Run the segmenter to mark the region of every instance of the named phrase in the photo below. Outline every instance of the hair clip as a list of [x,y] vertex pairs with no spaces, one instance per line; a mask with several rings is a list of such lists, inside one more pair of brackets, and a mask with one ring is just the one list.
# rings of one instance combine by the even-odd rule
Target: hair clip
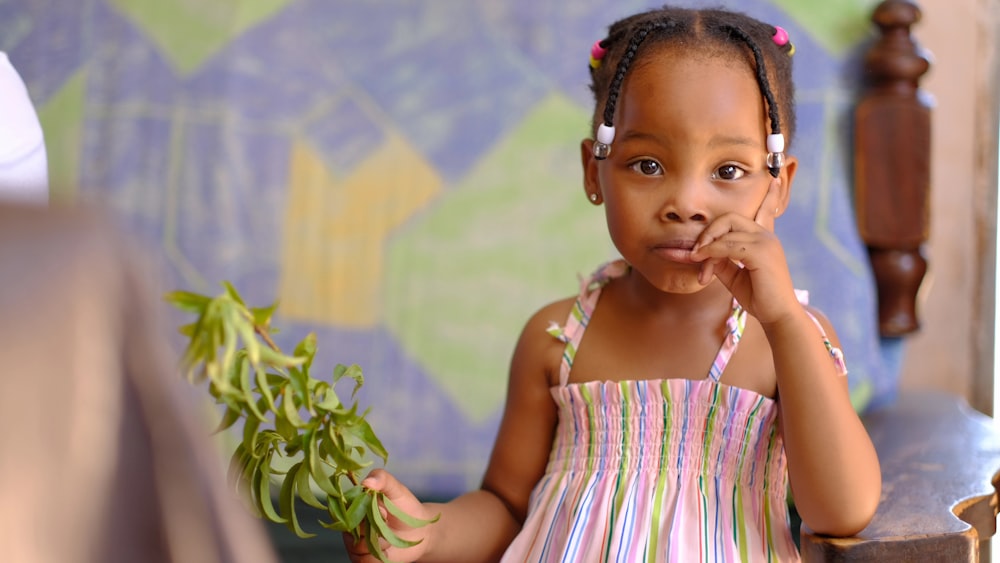
[[783,28],[779,26],[775,26],[775,32],[772,37],[772,39],[777,46],[781,47],[787,44],[789,47],[789,51],[788,55],[790,56],[794,55],[795,51],[794,44],[790,43],[788,32]]
[[590,53],[590,66],[595,70],[600,67],[601,61],[606,54],[606,49],[601,46],[601,40],[598,40],[592,45]]

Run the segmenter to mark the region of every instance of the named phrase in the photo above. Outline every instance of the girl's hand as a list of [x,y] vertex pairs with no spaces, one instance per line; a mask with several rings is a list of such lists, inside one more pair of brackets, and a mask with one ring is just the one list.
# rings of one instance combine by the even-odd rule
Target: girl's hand
[[[413,493],[388,472],[382,469],[375,469],[360,483],[366,488],[384,493],[386,497],[406,514],[422,520],[433,520],[436,515],[417,499]],[[421,542],[411,547],[401,548],[391,546],[385,539],[380,539],[379,547],[388,560],[402,563],[417,561],[426,553],[430,524],[417,528],[412,528],[388,512],[384,506],[380,506],[380,513],[394,532],[402,539]],[[376,563],[380,560],[371,554],[364,535],[356,542],[350,533],[344,532],[343,537],[344,544],[352,563]]]
[[796,297],[782,246],[773,230],[780,203],[779,179],[772,179],[766,195],[753,220],[735,213],[728,213],[719,217],[707,226],[696,242],[691,254],[692,260],[704,262],[698,280],[704,285],[710,283],[713,276],[718,278],[749,313],[765,324],[775,322],[801,309]]

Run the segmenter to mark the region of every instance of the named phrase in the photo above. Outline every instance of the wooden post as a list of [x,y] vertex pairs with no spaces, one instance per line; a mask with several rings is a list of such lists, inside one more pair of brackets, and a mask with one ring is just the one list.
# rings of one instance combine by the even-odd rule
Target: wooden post
[[860,235],[867,246],[877,286],[880,331],[883,336],[902,336],[918,330],[917,294],[928,267],[921,248],[929,233],[930,162],[930,105],[919,87],[919,79],[930,67],[928,57],[910,36],[910,27],[921,18],[920,8],[913,2],[904,0],[886,0],[877,6],[871,18],[882,34],[864,57],[866,89],[855,111],[855,199]]

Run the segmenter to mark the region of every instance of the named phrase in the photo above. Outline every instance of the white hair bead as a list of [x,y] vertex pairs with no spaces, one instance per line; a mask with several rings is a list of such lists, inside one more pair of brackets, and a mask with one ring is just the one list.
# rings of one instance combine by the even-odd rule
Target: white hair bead
[[608,146],[613,142],[615,135],[615,127],[601,123],[597,131],[597,141]]
[[776,134],[768,134],[766,141],[766,145],[768,153],[780,153],[784,152],[785,142],[783,134],[778,133]]

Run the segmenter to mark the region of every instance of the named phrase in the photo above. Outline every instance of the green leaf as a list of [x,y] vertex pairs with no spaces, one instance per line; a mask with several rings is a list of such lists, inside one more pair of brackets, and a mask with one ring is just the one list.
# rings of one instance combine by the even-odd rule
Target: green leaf
[[256,483],[255,478],[259,473],[258,469],[260,463],[260,459],[252,456],[241,458],[244,464],[237,480],[236,487],[238,492],[248,503],[257,516],[261,516],[259,504],[256,497],[259,489],[255,485]]
[[275,511],[271,496],[271,483],[270,476],[271,472],[270,461],[270,454],[262,462],[260,466],[259,477],[258,501],[262,513],[271,521],[277,523],[287,523],[287,519],[283,517]]
[[216,434],[229,428],[238,421],[242,413],[241,411],[228,406],[218,426],[211,433]]
[[369,524],[368,531],[365,535],[365,539],[371,555],[375,556],[380,562],[388,563],[387,556],[381,548],[380,543],[377,537],[373,537],[374,535]]
[[351,405],[350,409],[339,408],[330,411],[330,419],[338,426],[347,426],[355,424],[358,419],[357,410],[357,402]]
[[310,366],[314,358],[316,350],[316,334],[310,331],[296,347],[293,353],[295,357],[304,357],[303,366],[308,367]]
[[234,387],[238,385],[236,378],[236,359],[238,348],[237,331],[232,320],[233,312],[229,311],[230,321],[222,323],[223,347],[223,356],[218,370],[220,374],[224,374],[233,378],[230,382]]
[[275,417],[275,428],[285,441],[290,442],[294,441],[297,436],[297,430],[285,417],[283,411],[277,411]]
[[239,386],[242,393],[242,398],[247,409],[248,413],[252,414],[257,420],[262,421],[266,420],[265,415],[258,409],[256,399],[251,385],[250,372],[253,369],[248,358],[244,354],[238,365]]
[[333,387],[328,386],[322,388],[323,398],[320,402],[314,403],[314,408],[329,412],[337,409],[342,405]]
[[332,521],[329,523],[319,522],[324,527],[333,530],[343,532],[352,532],[356,541],[359,537],[354,529],[353,530],[346,525],[346,521],[347,517],[346,512],[347,508],[342,498],[338,496],[327,496],[327,509]]
[[302,428],[308,425],[300,417],[293,398],[293,393],[291,386],[287,385],[282,388],[282,408],[284,416],[290,424],[296,428]]
[[348,427],[349,431],[360,439],[365,446],[374,454],[380,457],[383,461],[387,461],[388,453],[384,446],[374,432],[367,420],[363,419],[359,420],[357,425]]
[[227,472],[227,482],[235,488],[244,467],[246,463],[244,459],[250,455],[247,451],[243,443],[239,443],[231,456]]
[[247,313],[241,311],[233,323],[243,342],[247,355],[254,366],[260,364],[260,354],[261,346],[257,338],[254,328],[246,317]]
[[265,346],[260,348],[260,362],[273,366],[285,368],[301,364],[306,358],[293,357],[285,355],[270,348]]
[[267,382],[267,373],[260,365],[254,366],[254,367],[257,390],[265,401],[268,409],[272,412],[277,412],[274,401],[274,397]]
[[349,366],[345,366],[342,364],[338,364],[334,370],[333,380],[335,384],[342,378],[347,377],[355,381],[355,385],[351,395],[354,397],[358,391],[363,386],[364,380],[361,368],[356,363]]
[[401,548],[411,547],[420,543],[420,540],[413,541],[404,539],[398,536],[382,516],[377,500],[384,498],[382,493],[374,492],[376,501],[371,504],[368,511],[368,517],[369,521],[375,528],[380,536],[388,541],[391,545]]
[[304,405],[307,411],[314,415],[315,411],[312,407],[311,397],[308,391],[308,377],[307,373],[292,366],[289,370],[289,383],[300,403]]
[[241,305],[245,307],[246,306],[242,298],[231,283],[227,281],[223,281],[222,284],[226,290],[226,294],[232,299]]
[[321,454],[318,445],[318,438],[319,432],[311,430],[306,433],[305,440],[307,444],[304,457],[308,464],[310,474],[321,490],[328,495],[338,495],[339,491],[334,486],[331,480],[322,469]]
[[391,501],[387,496],[379,492],[377,497],[384,505],[388,512],[408,526],[412,528],[421,527],[425,525],[437,522],[440,518],[440,514],[435,515],[435,517],[429,520],[425,520],[414,517],[406,513]]
[[324,451],[329,457],[333,458],[334,464],[343,470],[352,472],[359,471],[371,463],[362,463],[355,460],[343,445],[343,441],[337,429],[330,425],[327,429],[329,440],[323,443],[328,447]]
[[278,306],[278,301],[275,301],[273,304],[267,307],[255,308],[251,308],[250,310],[253,317],[253,321],[256,326],[266,329],[270,325],[271,319]]
[[294,488],[296,474],[303,468],[301,461],[293,465],[289,470],[283,482],[279,496],[279,506],[282,513],[288,520],[285,525],[300,538],[307,538],[314,537],[315,534],[305,532],[301,527],[298,521],[295,509],[295,501]]
[[369,512],[373,502],[373,497],[368,493],[359,495],[350,502],[344,522],[347,527],[352,530],[360,527],[361,523]]
[[164,299],[177,308],[184,311],[199,314],[203,312],[206,306],[211,300],[209,297],[191,292],[178,290],[166,293]]
[[326,505],[319,501],[312,489],[310,482],[310,473],[304,470],[300,470],[296,473],[295,480],[295,489],[298,496],[307,504],[315,508],[321,509],[325,509]]
[[255,457],[261,457],[257,451],[257,443],[258,435],[257,431],[261,423],[261,419],[252,419],[248,418],[244,420],[243,437],[243,444],[248,452]]

